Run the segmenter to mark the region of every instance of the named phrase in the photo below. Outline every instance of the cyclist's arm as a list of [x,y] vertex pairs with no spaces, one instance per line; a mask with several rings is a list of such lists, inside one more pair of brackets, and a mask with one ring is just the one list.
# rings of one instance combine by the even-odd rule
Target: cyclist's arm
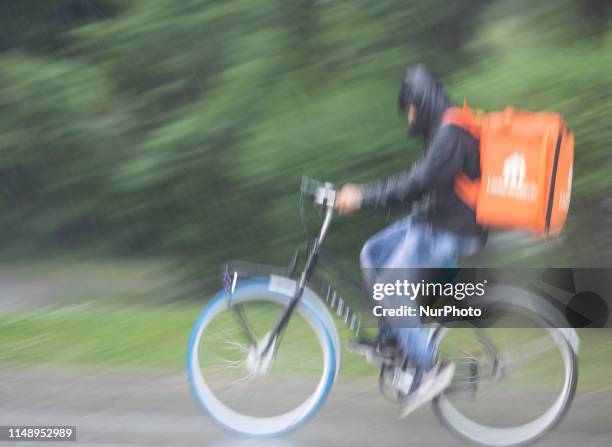
[[424,156],[410,168],[403,171],[382,181],[362,185],[363,198],[362,207],[380,207],[413,202],[420,199],[423,195],[431,191],[445,186],[452,187],[456,176],[462,169],[465,157],[465,148],[461,141],[460,130],[453,126],[444,126],[436,134]]

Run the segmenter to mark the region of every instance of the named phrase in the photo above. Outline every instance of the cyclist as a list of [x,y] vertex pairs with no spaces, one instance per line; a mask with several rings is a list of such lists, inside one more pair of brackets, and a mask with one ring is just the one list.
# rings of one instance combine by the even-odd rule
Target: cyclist
[[[474,254],[485,245],[487,231],[477,224],[474,211],[461,201],[454,192],[454,179],[462,170],[472,179],[480,176],[478,141],[466,131],[456,126],[440,124],[444,113],[452,104],[442,85],[422,64],[408,68],[402,81],[398,97],[398,107],[407,119],[409,134],[425,138],[423,157],[411,167],[382,181],[361,185],[348,183],[342,187],[336,198],[336,208],[345,215],[364,207],[386,208],[396,204],[412,205],[412,214],[371,237],[364,245],[359,258],[367,285],[371,288],[381,269],[437,268],[452,265],[458,257]],[[441,393],[451,382],[454,372],[454,365],[434,364],[435,350],[428,342],[428,331],[418,318],[404,320],[398,327],[397,319],[381,319],[379,335],[375,340],[359,340],[351,345],[352,350],[364,354],[378,354],[391,343],[399,349],[403,371],[410,370],[414,374],[408,391],[402,399],[400,417],[406,416]],[[416,307],[416,301],[406,299],[405,305]]]

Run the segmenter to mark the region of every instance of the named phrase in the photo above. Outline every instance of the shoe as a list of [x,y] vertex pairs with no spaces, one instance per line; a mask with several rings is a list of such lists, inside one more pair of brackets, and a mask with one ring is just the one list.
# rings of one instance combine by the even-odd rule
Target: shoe
[[430,370],[425,373],[417,372],[414,379],[412,389],[402,400],[399,419],[403,419],[410,414],[423,405],[431,401],[442,393],[450,384],[453,378],[455,371],[455,363],[444,364],[438,363]]

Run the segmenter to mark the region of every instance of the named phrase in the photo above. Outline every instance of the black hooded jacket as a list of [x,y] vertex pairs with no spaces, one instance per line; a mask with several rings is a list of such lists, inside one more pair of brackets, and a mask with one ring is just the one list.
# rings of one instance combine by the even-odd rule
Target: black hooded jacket
[[417,220],[429,222],[438,227],[465,236],[478,236],[486,239],[486,231],[477,224],[474,211],[458,198],[454,191],[454,182],[458,173],[464,172],[471,178],[477,178],[480,174],[478,141],[466,131],[453,125],[440,125],[444,113],[452,104],[441,83],[433,77],[425,67],[420,65],[407,72],[400,93],[400,105],[404,108],[409,104],[414,104],[416,108],[416,120],[410,127],[410,133],[425,137],[424,156],[411,167],[382,181],[362,185],[363,195],[362,207],[386,207],[412,204],[412,216]]

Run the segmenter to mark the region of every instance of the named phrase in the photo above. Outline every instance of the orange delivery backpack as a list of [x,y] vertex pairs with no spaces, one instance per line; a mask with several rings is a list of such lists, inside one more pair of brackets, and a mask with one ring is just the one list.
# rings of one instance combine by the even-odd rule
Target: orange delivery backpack
[[471,179],[464,173],[460,173],[455,180],[455,191],[459,198],[476,211],[477,222],[483,226],[510,229],[527,229],[540,236],[556,235],[561,231],[566,219],[570,202],[573,168],[574,137],[572,131],[567,128],[561,115],[556,113],[544,113],[524,111],[507,108],[502,111],[485,114],[481,111],[470,109],[465,102],[463,108],[455,107],[446,110],[441,124],[458,126],[466,130],[479,141],[481,178]]

